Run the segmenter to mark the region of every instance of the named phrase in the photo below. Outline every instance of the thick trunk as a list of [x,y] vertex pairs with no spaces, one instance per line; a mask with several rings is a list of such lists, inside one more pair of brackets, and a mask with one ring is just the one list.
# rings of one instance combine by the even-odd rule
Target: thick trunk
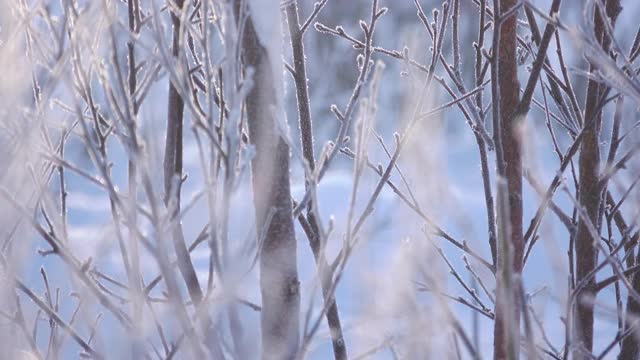
[[[504,21],[501,30],[501,43],[499,51],[500,73],[499,79],[500,89],[501,134],[505,168],[504,169],[504,176],[507,182],[510,229],[509,237],[512,251],[512,265],[514,272],[519,273],[522,269],[523,248],[522,193],[522,166],[521,153],[520,122],[524,119],[514,116],[519,102],[519,84],[517,71],[516,36],[516,24],[517,16],[515,15]],[[507,10],[516,5],[517,0],[503,0],[502,9]]]
[[[275,83],[276,79],[268,52],[256,34],[251,14],[247,15],[245,24],[243,42],[245,66],[253,69],[253,86],[246,99],[246,105],[250,140],[256,149],[256,154],[252,162],[252,175],[257,228],[259,232],[266,224],[268,228],[261,251],[260,258],[262,307],[261,316],[263,359],[293,359],[297,353],[299,342],[299,310],[300,304],[296,254],[296,240],[294,230],[289,178],[289,147],[278,132],[276,124],[277,100]],[[270,225],[265,223],[270,217]]]
[[[500,226],[498,231],[502,233],[499,237],[498,248],[498,268],[497,272],[498,286],[498,295],[496,301],[496,315],[494,331],[494,359],[518,358],[519,338],[519,321],[520,301],[513,280],[522,270],[523,247],[522,196],[522,169],[519,124],[522,118],[515,116],[519,101],[519,83],[517,73],[517,55],[516,51],[517,41],[517,12],[502,21],[499,31],[499,42],[494,41],[494,56],[497,56],[497,71],[492,74],[497,77],[498,90],[499,106],[498,125],[494,130],[500,138],[496,143],[497,150],[499,181],[504,181],[506,185],[499,185],[503,189],[498,191],[499,220]],[[500,0],[498,14],[505,14],[517,4],[517,0]]]

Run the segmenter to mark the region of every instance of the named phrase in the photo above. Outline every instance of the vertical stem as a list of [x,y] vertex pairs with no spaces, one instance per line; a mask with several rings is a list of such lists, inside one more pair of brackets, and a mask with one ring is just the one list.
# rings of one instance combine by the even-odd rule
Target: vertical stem
[[[509,211],[510,232],[509,236],[513,251],[512,258],[514,272],[519,273],[522,267],[523,248],[522,223],[522,172],[520,126],[522,119],[515,116],[515,111],[519,102],[519,84],[517,71],[516,48],[517,41],[516,34],[517,16],[514,15],[505,20],[501,28],[500,46],[498,51],[500,93],[501,133],[504,167],[503,174],[507,182]],[[506,11],[517,4],[517,0],[501,0]]]
[[[266,48],[261,44],[253,24],[252,14],[246,14],[243,40],[244,65],[253,69],[253,86],[246,98],[246,106],[250,140],[256,149],[256,154],[252,161],[252,179],[257,228],[261,229],[266,225],[268,229],[260,253],[260,283],[262,299],[261,323],[262,333],[262,359],[294,359],[299,346],[299,316],[300,300],[297,267],[296,241],[293,223],[293,216],[289,178],[289,147],[276,128],[276,110],[278,105],[272,61]],[[265,224],[270,213],[273,214],[269,224]]]
[[[142,287],[142,282],[140,276],[140,268],[139,253],[137,231],[137,165],[138,149],[134,148],[130,155],[128,163],[128,186],[130,202],[129,207],[129,233],[131,252],[131,258],[125,261],[130,261],[131,267],[132,284],[130,284],[133,299],[132,303],[133,311],[135,337],[133,341],[133,357],[140,357],[143,353],[143,349],[140,344],[141,340],[142,306],[143,302]],[[133,140],[137,136],[135,132],[135,123],[138,110],[138,104],[135,98],[135,93],[137,86],[135,47],[133,40],[127,42],[128,54],[128,88],[130,99],[133,109],[133,114],[130,137],[132,138],[132,144],[137,142]],[[136,35],[139,31],[139,19],[140,5],[138,0],[128,0],[128,20],[129,30]]]
[[[637,317],[640,316],[640,302],[637,301],[635,297],[629,295],[627,300],[625,326],[624,330],[633,328],[631,334],[622,341],[620,353],[618,357],[619,360],[634,360],[638,359],[638,354],[640,354],[640,346],[639,342],[640,330],[640,322]],[[637,272],[632,275],[632,281],[633,289],[636,291],[640,290],[640,274]],[[639,249],[635,260],[636,262],[640,261],[640,249]],[[637,237],[637,232],[634,237]]]
[[[165,203],[170,204],[172,192],[175,192],[175,206],[173,207],[172,220],[176,222],[173,228],[173,241],[176,254],[178,267],[184,279],[192,301],[195,305],[199,304],[202,298],[202,291],[185,243],[179,218],[180,210],[180,185],[183,168],[183,120],[184,102],[175,85],[170,82],[168,100],[168,114],[164,166]],[[172,12],[171,17],[173,25],[173,34],[172,55],[177,59],[180,53],[181,23],[180,18]],[[176,0],[176,6],[181,10],[185,0]]]
[[[286,7],[286,12],[290,35],[293,54],[294,73],[302,147],[304,158],[310,171],[315,170],[315,164],[313,142],[313,131],[307,80],[303,38],[303,33],[300,27],[297,0]],[[315,205],[310,201],[307,207],[307,219],[310,226],[309,243],[314,256],[321,281],[323,298],[327,306],[326,316],[331,335],[335,360],[343,360],[348,359],[339,312],[335,298],[330,295],[330,281],[329,266],[322,250],[322,241],[317,219],[313,210]],[[309,187],[314,186],[311,182],[306,181],[306,191],[309,191]]]
[[517,43],[517,11],[506,19],[501,16],[517,4],[517,0],[495,0],[494,5],[494,32],[492,62],[492,90],[494,130],[498,173],[497,205],[498,209],[498,226],[497,267],[498,294],[496,301],[496,317],[494,331],[494,359],[518,359],[519,350],[519,297],[513,285],[513,279],[518,278],[522,269],[523,247],[522,222],[522,175],[521,148],[519,136],[519,124],[521,118],[515,116],[519,100],[519,83],[517,73],[516,47]]
[[[587,281],[589,285],[595,284],[595,278],[585,279],[594,269],[597,263],[598,251],[588,227],[589,223],[596,225],[600,232],[599,217],[602,195],[602,190],[599,179],[601,156],[599,143],[602,120],[602,108],[600,104],[602,96],[607,90],[607,86],[593,80],[589,80],[587,87],[584,120],[584,139],[580,147],[579,166],[579,205],[587,212],[588,220],[580,217],[575,237],[576,267],[576,283]],[[574,358],[584,356],[581,351],[591,352],[593,348],[593,340],[594,320],[593,299],[596,295],[591,286],[587,286],[577,294],[577,302],[575,312],[574,336],[577,346]],[[596,38],[603,50],[608,53],[611,41],[605,33],[605,26],[604,21],[610,21],[603,18],[596,4],[594,19],[594,30]],[[606,5],[607,16],[614,23],[620,8],[619,0],[597,0]],[[590,65],[590,71],[596,70],[595,65]]]
[[[478,133],[474,132],[478,146],[481,164],[481,170],[487,215],[488,241],[490,246],[492,258],[492,264],[497,267],[497,252],[496,239],[497,235],[495,207],[494,198],[492,192],[486,144],[482,136]],[[478,33],[478,39],[476,49],[475,68],[476,86],[481,86],[483,82],[483,77],[482,73],[483,61],[482,50],[484,43],[486,4],[486,0],[480,0],[480,15]],[[479,91],[475,96],[476,106],[479,110],[479,117],[478,121],[485,122],[485,115],[483,111],[483,92]],[[459,40],[454,36],[454,42]]]

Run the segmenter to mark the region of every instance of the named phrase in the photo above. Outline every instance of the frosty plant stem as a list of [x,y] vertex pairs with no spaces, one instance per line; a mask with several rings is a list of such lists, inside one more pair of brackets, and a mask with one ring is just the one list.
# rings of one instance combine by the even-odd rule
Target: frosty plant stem
[[[164,180],[165,202],[172,213],[171,217],[175,220],[172,225],[173,243],[177,258],[178,267],[187,286],[192,301],[197,306],[202,299],[203,294],[186,246],[180,218],[180,197],[183,167],[183,122],[184,102],[175,85],[171,82],[169,86],[167,126],[164,166]],[[176,61],[179,57],[182,42],[181,25],[182,8],[185,0],[177,0],[175,4],[179,13],[171,13],[173,28],[172,54]]]
[[[299,17],[297,1],[293,1],[285,8],[286,12],[293,53],[293,74],[296,90],[301,139],[304,159],[306,163],[305,169],[309,169],[306,175],[305,190],[310,191],[309,187],[316,186],[312,178],[312,174],[316,167],[314,155],[313,138],[313,130],[310,106],[310,99],[308,90],[304,46],[304,34],[299,22]],[[343,334],[339,312],[335,297],[330,295],[330,287],[331,275],[328,271],[329,267],[323,249],[323,243],[325,242],[318,226],[318,219],[314,210],[314,203],[310,200],[307,206],[306,220],[302,213],[298,217],[301,221],[305,220],[308,225],[307,235],[317,266],[321,283],[323,297],[327,307],[326,317],[331,333],[334,356],[336,360],[347,360],[347,352]],[[315,7],[320,8],[321,3]]]

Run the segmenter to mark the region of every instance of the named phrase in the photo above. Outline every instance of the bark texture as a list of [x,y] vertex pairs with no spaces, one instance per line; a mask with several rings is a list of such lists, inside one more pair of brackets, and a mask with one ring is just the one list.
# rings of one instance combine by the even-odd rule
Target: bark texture
[[[299,310],[300,304],[296,252],[296,240],[294,230],[289,178],[289,147],[278,131],[276,125],[276,114],[277,98],[272,64],[267,51],[256,34],[251,13],[246,16],[243,40],[243,51],[245,67],[253,69],[253,86],[246,99],[246,105],[250,142],[256,147],[256,154],[252,162],[252,176],[255,208],[258,232],[266,226],[269,226],[261,250],[260,259],[262,307],[261,316],[263,359],[294,359],[299,348]],[[265,224],[271,215],[270,224]]]
[[499,40],[492,56],[497,56],[497,75],[499,106],[499,124],[497,128],[499,139],[497,143],[498,172],[500,177],[506,182],[506,194],[499,190],[498,207],[506,208],[501,211],[500,222],[504,224],[498,229],[504,233],[499,237],[498,256],[498,295],[496,301],[496,315],[494,331],[494,359],[517,358],[519,343],[519,296],[512,281],[522,270],[523,249],[522,192],[522,175],[521,144],[519,126],[522,117],[516,115],[519,102],[519,83],[517,73],[517,12],[506,18],[502,16],[517,4],[517,0],[500,0],[499,12],[500,16]]
[[[504,173],[507,182],[510,229],[510,241],[513,252],[512,257],[512,267],[514,272],[519,273],[522,269],[523,248],[522,193],[522,173],[520,123],[523,119],[515,116],[519,101],[519,93],[520,85],[518,80],[516,47],[517,41],[516,25],[517,15],[513,15],[504,21],[501,29],[500,46],[498,53],[500,75],[499,73],[500,93],[501,135],[505,168]],[[502,10],[508,10],[517,4],[517,0],[502,0]]]

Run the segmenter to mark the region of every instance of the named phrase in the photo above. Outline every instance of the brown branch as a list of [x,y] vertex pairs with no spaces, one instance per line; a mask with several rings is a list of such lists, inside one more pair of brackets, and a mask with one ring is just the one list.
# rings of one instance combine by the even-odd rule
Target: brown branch
[[[601,157],[600,148],[600,134],[602,123],[602,108],[598,106],[604,94],[608,91],[605,85],[593,80],[589,80],[587,87],[584,119],[593,119],[592,124],[587,125],[585,120],[585,135],[580,148],[579,165],[579,206],[588,214],[588,219],[580,218],[578,224],[575,237],[576,281],[581,282],[597,266],[598,249],[590,233],[587,224],[591,223],[598,227],[600,223],[600,211],[603,187],[599,181]],[[594,314],[593,302],[589,301],[577,301],[575,315],[574,337],[577,345],[574,356],[578,357],[581,352],[585,350],[591,352],[593,348]],[[608,52],[612,40],[605,35],[605,21],[610,21],[602,17],[596,6],[594,21],[594,30],[597,41],[604,51]],[[607,15],[614,24],[617,16],[615,9],[619,8],[619,0],[606,0]],[[596,279],[591,278],[587,287],[577,294],[578,300],[583,297],[590,298],[597,296],[592,289]],[[591,64],[590,71],[595,71],[596,67]]]
[[[304,159],[309,178],[315,169],[313,138],[313,130],[310,106],[310,99],[308,90],[303,37],[306,27],[317,14],[327,1],[316,4],[314,12],[301,28],[300,28],[297,1],[292,2],[285,8],[293,53],[293,74],[296,90],[301,139]],[[327,270],[329,266],[323,252],[322,245],[323,241],[316,214],[317,204],[311,201],[307,205],[308,231],[305,231],[314,256],[321,281],[323,298],[328,307],[326,315],[331,335],[335,360],[344,360],[348,358],[340,317],[335,297],[329,295],[330,279]],[[305,181],[306,191],[311,187],[315,186],[312,181]],[[298,217],[300,223],[304,222],[304,217],[301,213]]]
[[498,18],[494,18],[494,30],[492,62],[492,93],[494,130],[498,176],[497,204],[498,216],[497,277],[496,318],[494,330],[494,359],[518,359],[518,341],[519,325],[520,304],[519,293],[515,291],[511,280],[522,271],[524,249],[522,213],[522,166],[520,136],[520,123],[522,119],[516,112],[519,102],[519,83],[517,75],[517,12],[511,12],[519,3],[515,0],[494,1],[494,14],[501,14]]
[[[538,52],[532,66],[532,70],[530,75],[521,100],[516,111],[516,117],[520,116],[524,117],[528,113],[533,96],[535,88],[542,70],[544,63],[548,61],[546,54],[554,33],[556,30],[555,23],[551,22],[548,22],[545,28],[544,34],[538,45]],[[551,18],[554,18],[559,11],[561,0],[554,0],[549,13]]]

